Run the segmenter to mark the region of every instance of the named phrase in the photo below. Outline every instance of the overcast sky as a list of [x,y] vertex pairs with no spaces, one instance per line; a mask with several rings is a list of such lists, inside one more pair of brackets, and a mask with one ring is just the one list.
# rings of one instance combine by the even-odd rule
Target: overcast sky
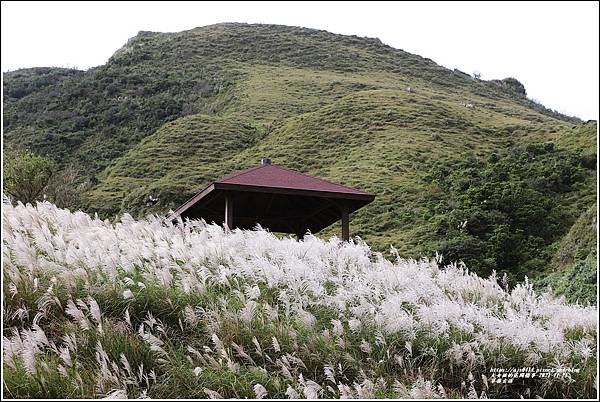
[[386,44],[432,59],[439,64],[471,73],[479,70],[483,79],[515,77],[525,85],[529,96],[556,110],[585,119],[598,119],[599,35],[598,2],[532,3],[425,3],[421,4],[403,3],[351,2],[285,3],[259,2],[221,3],[147,2],[141,3],[1,2],[1,67],[3,72],[23,67],[44,66],[65,66],[83,69],[104,64],[113,53],[140,30],[167,32],[179,31],[220,22],[270,23],[323,29],[336,33],[380,38]]

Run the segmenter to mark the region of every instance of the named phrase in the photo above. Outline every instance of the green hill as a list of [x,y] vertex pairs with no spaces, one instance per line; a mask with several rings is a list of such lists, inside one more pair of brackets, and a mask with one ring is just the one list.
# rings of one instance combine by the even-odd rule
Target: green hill
[[[487,273],[494,269],[519,277],[547,271],[561,241],[582,212],[595,207],[596,124],[561,115],[527,98],[525,88],[515,79],[485,81],[439,66],[432,61],[385,45],[376,39],[337,35],[310,29],[269,25],[219,24],[177,33],[140,32],[102,66],[84,72],[53,68],[21,70],[4,74],[4,142],[50,156],[62,166],[75,166],[87,188],[81,205],[73,206],[108,218],[125,211],[137,216],[168,211],[221,175],[256,164],[263,155],[280,164],[376,193],[376,201],[353,216],[352,230],[377,250],[388,251],[391,244],[405,257],[442,251],[446,259],[463,259],[474,272]],[[337,227],[323,231],[324,236],[335,234]]]

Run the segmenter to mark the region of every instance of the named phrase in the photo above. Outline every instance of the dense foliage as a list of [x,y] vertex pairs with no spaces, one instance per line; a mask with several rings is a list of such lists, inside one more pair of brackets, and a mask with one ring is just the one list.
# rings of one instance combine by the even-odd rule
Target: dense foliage
[[[469,267],[476,267],[478,273],[489,274],[494,270],[519,277],[544,271],[555,253],[555,242],[562,238],[582,212],[581,207],[594,202],[595,194],[591,191],[582,193],[581,188],[589,174],[588,169],[594,171],[595,165],[591,166],[586,163],[587,157],[577,152],[556,149],[553,142],[512,147],[503,154],[493,154],[485,160],[465,160],[449,169],[443,167],[434,169],[430,177],[432,181],[441,187],[445,194],[444,201],[430,204],[435,215],[436,231],[442,241],[435,248],[443,254],[447,261],[463,260]],[[577,193],[579,199],[573,200],[568,196]]]
[[[35,206],[3,205],[3,388],[5,396],[37,398],[102,397],[204,398],[208,397],[271,398],[361,397],[366,398],[501,397],[592,398],[596,392],[597,307],[569,305],[549,294],[537,294],[527,281],[509,291],[493,277],[484,280],[461,265],[440,266],[436,261],[388,260],[370,250],[364,242],[347,243],[335,238],[325,241],[309,235],[303,242],[277,237],[263,230],[224,232],[221,227],[196,221],[172,223],[156,218],[137,221],[126,215],[114,224],[79,212],[72,213],[45,202]],[[566,376],[522,378],[503,384],[492,369],[514,367],[565,370]]]

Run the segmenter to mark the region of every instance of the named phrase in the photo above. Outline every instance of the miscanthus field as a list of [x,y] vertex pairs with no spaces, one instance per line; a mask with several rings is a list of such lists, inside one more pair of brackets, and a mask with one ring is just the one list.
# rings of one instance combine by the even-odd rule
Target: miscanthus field
[[[197,221],[173,224],[157,217],[136,221],[126,214],[116,224],[59,208],[49,203],[13,206],[3,203],[3,397],[85,398],[89,397],[170,398],[328,398],[595,397],[597,386],[597,306],[570,305],[548,294],[539,294],[526,282],[508,290],[500,277],[480,278],[461,265],[444,266],[440,260],[386,260],[357,238],[350,245],[333,238],[327,241],[308,235],[304,241],[277,237],[264,230],[224,232],[222,228]],[[526,378],[503,384],[493,370],[523,367],[569,371],[559,378]]]

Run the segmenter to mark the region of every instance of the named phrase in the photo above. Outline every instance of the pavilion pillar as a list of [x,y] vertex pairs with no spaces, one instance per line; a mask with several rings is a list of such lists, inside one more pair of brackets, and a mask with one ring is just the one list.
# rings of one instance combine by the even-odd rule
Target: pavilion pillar
[[342,235],[342,240],[347,242],[347,240],[348,242],[350,237],[349,230],[349,217],[348,208],[345,204],[340,207],[341,213]]
[[226,230],[232,230],[233,228],[233,196],[230,194],[226,194],[225,197],[225,220],[224,225]]
[[300,229],[298,229],[296,233],[298,240],[303,240],[306,232],[306,229],[302,228]]

